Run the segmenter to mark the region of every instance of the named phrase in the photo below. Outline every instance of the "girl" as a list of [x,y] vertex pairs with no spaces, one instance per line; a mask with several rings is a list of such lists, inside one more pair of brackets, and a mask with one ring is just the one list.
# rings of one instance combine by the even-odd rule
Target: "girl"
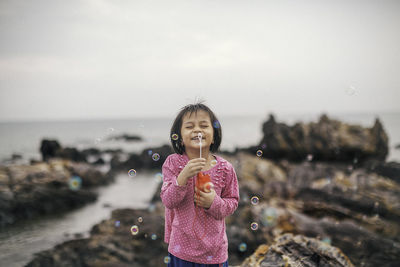
[[[211,153],[217,151],[221,143],[222,133],[220,125],[215,115],[206,105],[200,103],[185,106],[177,116],[172,126],[170,138],[176,154],[169,155],[162,166],[163,178],[163,184],[160,195],[165,208],[165,234],[164,241],[169,244],[168,249],[170,260],[168,267],[183,267],[228,266],[228,244],[225,226],[225,217],[233,213],[238,206],[239,194],[237,177],[232,165],[221,157]],[[195,188],[195,178],[201,170],[203,175],[209,175],[214,186],[208,193]]]

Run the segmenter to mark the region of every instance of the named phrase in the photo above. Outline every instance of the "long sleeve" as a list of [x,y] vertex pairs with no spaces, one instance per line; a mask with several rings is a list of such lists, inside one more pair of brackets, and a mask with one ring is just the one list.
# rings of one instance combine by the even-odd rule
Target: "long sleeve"
[[160,196],[163,203],[168,209],[172,209],[178,207],[182,202],[188,190],[188,185],[182,186],[177,185],[177,176],[179,175],[180,171],[174,162],[173,155],[170,155],[165,161],[162,167],[163,180],[163,184],[161,190]]
[[221,196],[216,195],[210,208],[205,210],[209,214],[216,219],[220,220],[231,214],[235,211],[238,206],[239,196],[239,190],[237,177],[234,168],[230,164],[230,170],[227,176],[226,181],[226,185],[222,192],[221,191]]

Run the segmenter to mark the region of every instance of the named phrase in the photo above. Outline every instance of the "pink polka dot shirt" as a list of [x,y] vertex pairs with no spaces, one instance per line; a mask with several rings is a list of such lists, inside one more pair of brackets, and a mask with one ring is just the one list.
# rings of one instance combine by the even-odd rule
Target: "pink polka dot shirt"
[[187,154],[171,154],[165,161],[162,168],[163,178],[163,184],[160,195],[165,208],[165,232],[164,241],[169,244],[168,251],[175,256],[187,261],[203,264],[216,264],[225,262],[228,257],[228,242],[226,232],[225,217],[232,214],[237,209],[239,198],[239,191],[237,177],[233,167],[230,163],[221,157],[216,156],[217,164],[209,170],[202,172],[210,175],[216,194],[212,204],[209,209],[195,206],[194,199],[194,178],[189,179],[186,185],[180,187],[176,181],[178,176],[189,160]]

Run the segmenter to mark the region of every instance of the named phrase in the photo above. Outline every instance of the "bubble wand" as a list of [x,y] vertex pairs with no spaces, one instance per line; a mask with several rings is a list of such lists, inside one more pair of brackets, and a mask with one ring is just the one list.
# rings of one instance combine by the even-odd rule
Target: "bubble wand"
[[[211,188],[213,188],[213,184],[212,184],[210,176],[201,172],[200,171],[197,175],[195,183],[195,187],[197,188],[198,192],[197,194],[196,192],[196,197],[199,197],[200,194],[199,191],[210,192],[211,192]],[[198,216],[197,208],[198,206],[196,202],[195,207],[195,217],[193,221],[193,231],[195,235],[196,235],[198,239],[203,239],[206,233],[206,231],[200,238],[198,235],[195,230],[194,224],[195,224],[196,219]],[[202,134],[198,133],[197,137],[199,138],[200,146],[200,159],[202,156]]]

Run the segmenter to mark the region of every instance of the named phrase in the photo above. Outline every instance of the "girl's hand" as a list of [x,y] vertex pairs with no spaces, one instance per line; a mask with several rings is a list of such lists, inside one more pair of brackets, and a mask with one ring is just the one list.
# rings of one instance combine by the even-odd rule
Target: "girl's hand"
[[215,190],[212,188],[210,192],[204,192],[200,190],[198,190],[195,186],[195,192],[194,201],[198,206],[203,207],[207,209],[211,206],[213,201],[216,194]]
[[188,179],[196,175],[204,168],[206,163],[206,159],[202,158],[196,158],[189,161],[181,172],[178,176],[177,180],[179,185],[184,185],[186,184]]

